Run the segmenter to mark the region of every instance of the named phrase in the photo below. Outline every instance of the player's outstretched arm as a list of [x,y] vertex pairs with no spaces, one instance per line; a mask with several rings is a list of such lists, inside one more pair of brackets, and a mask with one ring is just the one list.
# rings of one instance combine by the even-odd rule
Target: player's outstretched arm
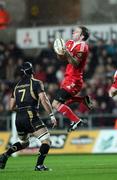
[[39,98],[41,101],[41,103],[46,111],[49,115],[51,120],[51,122],[54,128],[57,124],[57,122],[52,110],[52,107],[48,98],[45,92],[41,92],[40,94],[39,92]]

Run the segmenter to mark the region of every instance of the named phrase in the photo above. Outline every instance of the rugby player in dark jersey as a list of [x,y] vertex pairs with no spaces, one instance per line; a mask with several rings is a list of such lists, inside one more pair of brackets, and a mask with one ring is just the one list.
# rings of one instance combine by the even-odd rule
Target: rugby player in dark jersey
[[35,170],[39,171],[43,171],[48,170],[50,169],[44,165],[44,160],[50,148],[51,143],[50,139],[50,135],[47,128],[39,116],[39,111],[38,109],[40,101],[48,115],[49,113],[51,123],[53,127],[56,126],[56,120],[53,113],[51,105],[47,96],[44,90],[44,86],[42,82],[42,81],[34,79],[33,77],[33,73],[32,64],[29,62],[25,62],[21,68],[21,75],[22,73],[21,79],[17,84],[14,89],[10,102],[10,110],[14,110],[15,107],[16,111],[16,127],[20,141],[12,145],[4,154],[0,155],[0,169],[4,169],[7,161],[8,159],[13,153],[23,149],[29,146],[29,140],[30,134],[34,136],[40,140],[42,144],[39,150],[39,154],[35,168]]

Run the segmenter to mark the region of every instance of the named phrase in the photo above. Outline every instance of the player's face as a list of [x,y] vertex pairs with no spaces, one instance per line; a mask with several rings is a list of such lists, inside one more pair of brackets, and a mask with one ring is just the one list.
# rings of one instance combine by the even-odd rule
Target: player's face
[[72,35],[73,39],[73,40],[78,41],[81,39],[81,35],[82,31],[79,27],[74,30]]

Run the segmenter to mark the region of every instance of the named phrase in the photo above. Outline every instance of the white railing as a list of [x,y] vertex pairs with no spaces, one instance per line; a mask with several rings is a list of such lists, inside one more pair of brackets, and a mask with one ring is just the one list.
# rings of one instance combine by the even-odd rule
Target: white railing
[[[105,113],[107,114],[89,114],[87,115],[81,114],[80,117],[88,120],[88,125],[84,128],[88,129],[101,128],[113,128],[116,118],[117,120],[117,115],[113,114]],[[1,114],[0,112],[0,131],[11,131],[12,127],[12,121],[16,122],[15,121],[15,116],[13,114],[3,113]],[[56,115],[57,121],[58,119],[58,124],[57,129],[66,129],[70,122],[67,118],[63,117],[62,115],[57,113]],[[49,128],[49,120],[48,116],[44,116],[46,117],[42,117],[42,119]]]

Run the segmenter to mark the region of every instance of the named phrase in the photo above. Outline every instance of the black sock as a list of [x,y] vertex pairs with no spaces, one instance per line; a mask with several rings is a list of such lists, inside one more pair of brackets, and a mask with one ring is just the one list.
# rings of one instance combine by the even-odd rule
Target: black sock
[[13,153],[25,148],[29,145],[29,142],[23,143],[22,144],[19,142],[18,142],[14,144],[6,151],[8,152],[4,153],[8,156],[9,156]]
[[37,165],[35,166],[42,165],[46,156],[47,155],[50,148],[51,147],[47,144],[42,144],[39,151],[40,151],[40,154],[37,161]]

